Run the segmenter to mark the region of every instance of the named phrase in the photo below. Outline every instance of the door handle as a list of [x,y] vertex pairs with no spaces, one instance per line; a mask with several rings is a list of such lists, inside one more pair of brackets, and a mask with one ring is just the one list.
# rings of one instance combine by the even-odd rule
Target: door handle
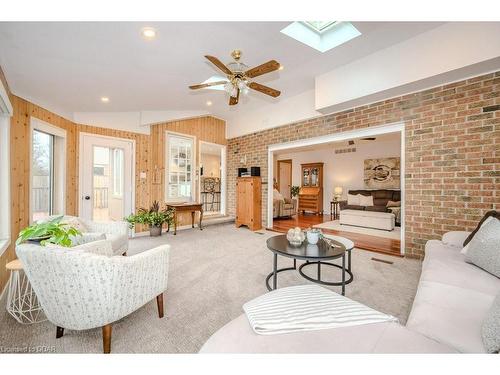
[[90,196],[89,195],[85,195],[87,196],[84,196],[85,201],[86,200],[90,200]]

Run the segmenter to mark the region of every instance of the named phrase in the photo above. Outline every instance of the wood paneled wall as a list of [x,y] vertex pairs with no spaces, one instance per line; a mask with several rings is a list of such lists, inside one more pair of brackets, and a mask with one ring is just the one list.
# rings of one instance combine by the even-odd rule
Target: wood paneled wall
[[[225,132],[225,122],[212,117],[203,117],[152,125],[150,135],[84,125],[75,123],[14,95],[9,95],[14,111],[11,122],[11,239],[14,243],[20,230],[29,224],[29,215],[30,143],[30,118],[35,117],[52,125],[63,129],[67,131],[66,192],[66,214],[71,215],[78,215],[78,203],[79,195],[78,188],[79,144],[80,132],[130,139],[135,141],[135,193],[135,201],[136,207],[148,207],[154,199],[163,202],[164,183],[156,185],[152,184],[154,166],[164,168],[165,131],[168,130],[193,136],[197,138],[197,146],[201,140],[226,145]],[[8,279],[8,274],[5,269],[5,264],[16,258],[13,243],[7,250],[0,258],[0,293],[4,288]],[[146,172],[146,179],[139,179],[140,172]]]

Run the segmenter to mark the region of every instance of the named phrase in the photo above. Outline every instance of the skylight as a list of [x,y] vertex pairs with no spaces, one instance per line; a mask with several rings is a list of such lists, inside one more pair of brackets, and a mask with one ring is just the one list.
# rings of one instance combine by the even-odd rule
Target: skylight
[[301,21],[308,26],[313,28],[316,31],[320,33],[321,33],[337,22],[335,21]]
[[362,34],[350,22],[328,21],[296,21],[281,30],[282,33],[291,37],[321,52],[325,52],[342,44]]

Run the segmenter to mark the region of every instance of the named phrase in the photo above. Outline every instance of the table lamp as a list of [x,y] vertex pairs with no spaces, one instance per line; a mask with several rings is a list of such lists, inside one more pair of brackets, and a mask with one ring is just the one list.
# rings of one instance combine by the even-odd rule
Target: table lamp
[[335,201],[339,201],[342,195],[343,190],[342,187],[335,187],[334,190],[334,199]]

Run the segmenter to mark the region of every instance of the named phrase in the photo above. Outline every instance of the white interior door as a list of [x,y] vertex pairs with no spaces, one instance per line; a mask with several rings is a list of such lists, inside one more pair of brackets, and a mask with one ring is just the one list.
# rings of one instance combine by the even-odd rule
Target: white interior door
[[133,142],[123,139],[82,134],[80,140],[80,216],[95,221],[120,221],[133,211],[133,194],[134,190],[133,173]]

